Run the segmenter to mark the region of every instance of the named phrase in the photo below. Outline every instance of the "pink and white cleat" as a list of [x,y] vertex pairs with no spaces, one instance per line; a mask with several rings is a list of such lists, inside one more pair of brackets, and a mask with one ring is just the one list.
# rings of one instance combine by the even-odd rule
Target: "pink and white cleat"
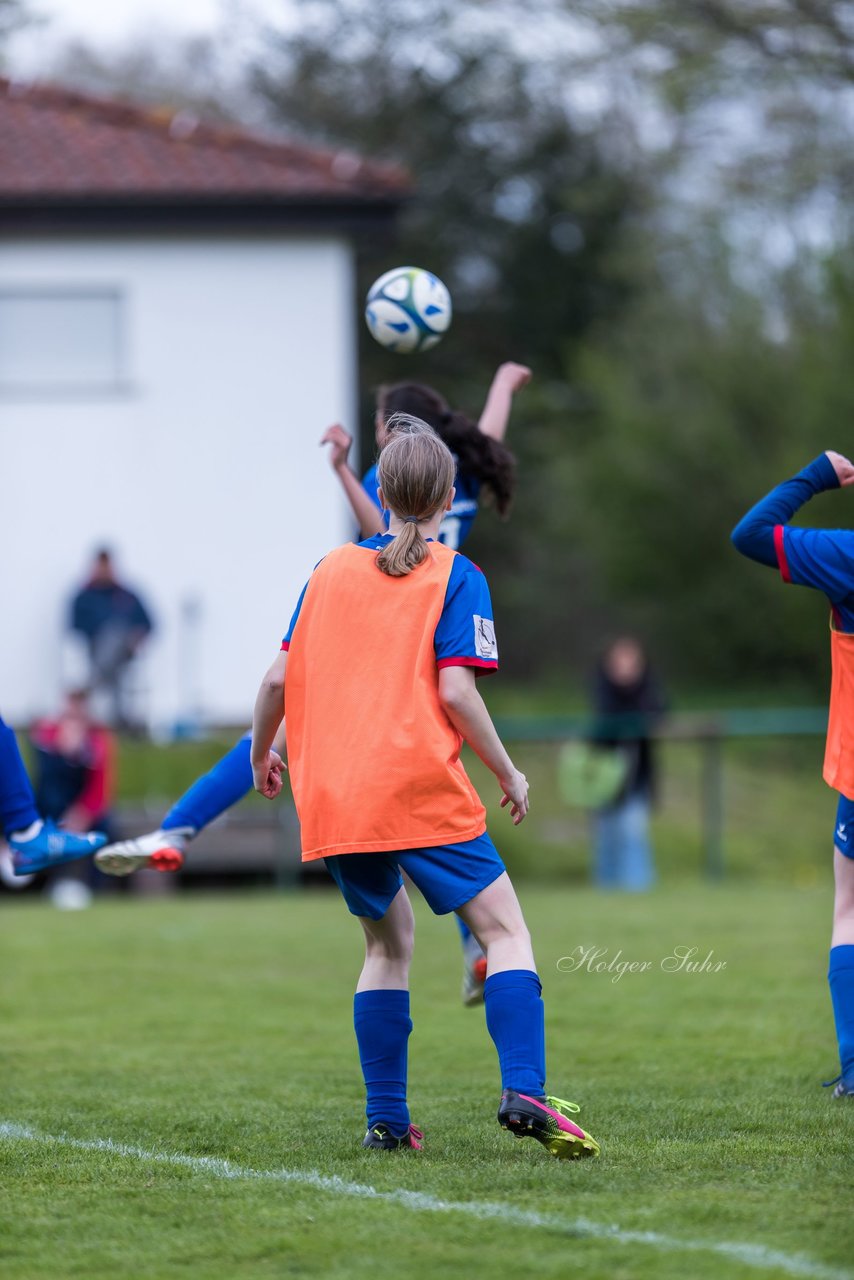
[[142,836],[106,846],[95,856],[95,864],[104,873],[115,876],[124,876],[141,869],[150,868],[165,872],[174,872],[182,869],[184,858],[184,848],[195,832],[188,828],[178,828],[169,830],[160,829]]

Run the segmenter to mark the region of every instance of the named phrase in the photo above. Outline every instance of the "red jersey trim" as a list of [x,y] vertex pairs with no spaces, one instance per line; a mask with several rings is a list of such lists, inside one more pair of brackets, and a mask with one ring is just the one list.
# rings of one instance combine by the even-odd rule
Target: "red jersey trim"
[[788,583],[792,582],[790,570],[786,556],[784,538],[784,526],[777,524],[774,528],[774,546],[779,568],[784,582]]
[[487,660],[471,657],[456,657],[443,659],[437,662],[437,668],[441,669],[454,666],[465,666],[477,668],[476,674],[488,674],[498,670],[498,660]]

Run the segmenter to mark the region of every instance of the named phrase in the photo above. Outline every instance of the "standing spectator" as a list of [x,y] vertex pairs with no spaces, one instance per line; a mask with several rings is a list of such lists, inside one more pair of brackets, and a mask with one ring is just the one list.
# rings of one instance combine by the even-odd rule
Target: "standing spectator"
[[600,809],[594,817],[594,879],[597,886],[638,892],[650,889],[655,877],[649,830],[650,811],[655,792],[655,756],[650,734],[652,727],[665,710],[665,703],[640,642],[631,636],[622,636],[608,646],[596,671],[594,694],[596,715],[593,737],[598,745],[623,754],[626,771],[625,779],[615,799]]
[[151,619],[139,596],[117,580],[110,550],[102,547],[96,554],[90,580],[73,598],[71,614],[71,629],[82,634],[87,641],[90,664],[90,691],[103,690],[109,699],[112,724],[118,728],[137,728],[127,706],[126,680],[129,668],[141,645],[152,629]]

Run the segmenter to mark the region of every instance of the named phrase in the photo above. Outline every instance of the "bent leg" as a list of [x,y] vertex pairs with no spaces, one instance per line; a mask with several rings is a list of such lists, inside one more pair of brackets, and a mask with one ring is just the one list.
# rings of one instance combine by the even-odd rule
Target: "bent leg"
[[500,876],[457,911],[487,954],[487,976],[511,969],[536,970],[530,938],[514,888],[507,873],[503,872]]
[[544,1008],[529,935],[515,891],[505,871],[459,911],[486,951],[488,976],[484,988],[487,1028],[498,1052],[503,1089],[537,1098],[544,1097],[546,1080]]
[[365,937],[366,947],[365,961],[357,986],[357,992],[372,990],[408,990],[410,968],[414,945],[414,914],[405,888],[401,887],[384,916],[377,921],[368,917],[359,917]]
[[179,830],[195,834],[244,797],[253,787],[253,778],[250,760],[251,734],[246,734],[205,774],[196,780],[167,813],[161,825],[162,831]]

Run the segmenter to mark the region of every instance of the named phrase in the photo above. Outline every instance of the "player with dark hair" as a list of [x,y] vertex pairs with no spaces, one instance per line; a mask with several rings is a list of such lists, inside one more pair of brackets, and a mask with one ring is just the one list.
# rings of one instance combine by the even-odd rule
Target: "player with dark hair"
[[822,491],[854,485],[854,463],[830,450],[814,460],[793,478],[777,486],[742,519],[731,536],[739,552],[780,572],[784,582],[811,587],[822,592],[830,602],[832,675],[829,716],[823,778],[839,795],[834,836],[835,899],[828,976],[840,1058],[840,1075],[830,1083],[837,1098],[854,1097],[854,531],[795,528],[787,522],[811,498]]
[[441,520],[454,501],[455,459],[427,424],[406,417],[393,421],[378,466],[380,504],[390,512],[389,531],[333,550],[317,567],[301,595],[280,652],[261,683],[255,709],[251,750],[255,789],[272,799],[281,792],[283,762],[272,746],[285,711],[290,780],[300,820],[304,861],[322,858],[363,930],[367,950],[354,1001],[354,1022],[367,1097],[367,1130],[363,1146],[383,1150],[420,1147],[423,1135],[411,1124],[407,1101],[407,1050],[410,1031],[409,980],[415,922],[401,872],[406,871],[436,914],[462,914],[487,953],[486,1023],[499,1057],[503,1088],[497,1121],[519,1137],[532,1136],[558,1159],[595,1155],[599,1144],[570,1118],[579,1108],[546,1095],[544,1009],[530,939],[512,883],[486,830],[485,810],[459,759],[466,740],[495,776],[515,824],[523,821],[528,809],[528,783],[509,758],[476,687],[476,676],[498,668],[490,599],[485,577],[468,559],[437,541]]
[[[443,520],[439,539],[456,550],[465,542],[478,511],[481,492],[485,491],[492,499],[500,516],[507,514],[515,488],[515,459],[504,443],[513,396],[530,381],[531,371],[525,366],[508,361],[497,369],[478,422],[452,407],[435,389],[418,383],[399,383],[378,388],[375,427],[377,447],[381,449],[388,439],[387,420],[394,414],[410,414],[428,423],[451,450],[456,462],[455,497],[452,507]],[[330,460],[349,501],[364,538],[388,528],[388,514],[383,512],[377,500],[376,465],[370,467],[360,481],[347,461],[353,440],[339,423],[327,429],[320,443],[331,445]]]

